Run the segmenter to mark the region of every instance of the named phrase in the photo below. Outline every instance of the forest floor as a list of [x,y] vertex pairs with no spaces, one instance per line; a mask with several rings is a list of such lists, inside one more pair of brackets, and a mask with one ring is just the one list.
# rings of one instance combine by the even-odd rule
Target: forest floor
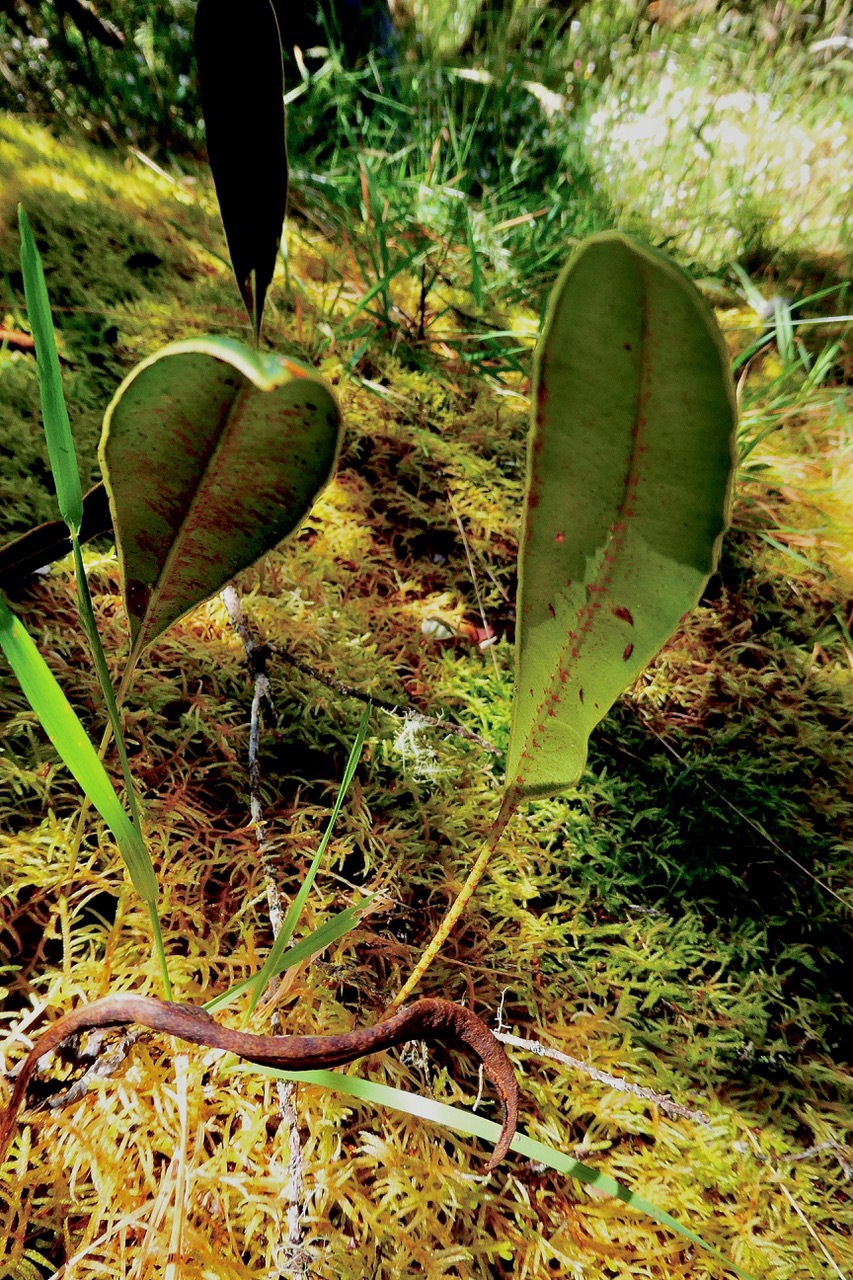
[[[838,167],[851,142],[850,119],[801,105],[758,110],[764,178],[723,217],[724,172],[644,205],[650,174],[672,173],[673,134],[662,144],[653,113],[674,94],[680,123],[697,92],[690,68],[675,66],[658,102],[620,98],[617,125],[593,114],[583,146],[613,144],[596,169],[580,163],[535,205],[530,190],[476,206],[456,194],[472,144],[446,125],[423,129],[401,162],[391,145],[395,108],[377,87],[372,120],[352,118],[357,164],[344,147],[300,160],[298,100],[286,258],[274,288],[267,342],[316,366],[338,391],[347,430],[338,473],[295,538],[237,581],[251,636],[276,647],[267,667],[275,716],[265,716],[260,741],[261,791],[271,862],[283,895],[295,893],[324,828],[364,706],[330,679],[400,708],[458,722],[496,749],[378,709],[302,924],[306,931],[369,894],[378,895],[355,928],[312,963],[288,971],[277,1001],[287,1031],[337,1030],[374,1020],[405,978],[457,892],[497,809],[511,708],[516,554],[527,434],[530,355],[547,291],[577,234],[614,223],[667,240],[712,300],[737,365],[741,417],[738,486],[721,564],[700,605],[594,734],[587,772],[576,792],[530,805],[511,825],[477,894],[422,991],[464,1000],[493,1025],[500,1006],[508,1029],[704,1114],[689,1120],[566,1066],[514,1048],[525,1131],[609,1174],[680,1219],[754,1277],[824,1280],[853,1272],[853,1111],[851,1061],[853,479],[849,261]],[[288,1242],[289,1139],[270,1079],[221,1071],[212,1056],[143,1038],[124,1067],[73,1107],[29,1117],[1,1175],[0,1230],[14,1277],[234,1277],[297,1274]],[[721,1264],[618,1201],[515,1156],[484,1183],[481,1147],[420,1121],[303,1084],[296,1093],[303,1185],[297,1212],[308,1274],[325,1277],[699,1277],[725,1274]],[[6,329],[25,330],[15,216],[23,200],[45,259],[72,422],[87,482],[95,480],[101,416],[123,375],[164,343],[200,333],[244,334],[211,189],[202,171],[156,169],[139,154],[106,153],[9,116],[0,120],[0,310]],[[162,916],[177,998],[200,1003],[256,970],[271,942],[265,874],[249,812],[248,748],[252,685],[242,645],[218,597],[176,624],[146,655],[126,705],[127,736],[162,892]],[[90,819],[79,856],[72,853],[81,800],[10,675],[0,686],[2,1062],[10,1070],[45,1020],[114,989],[160,993],[146,922],[106,829]],[[0,520],[5,538],[54,515],[32,355],[0,346]],[[77,620],[73,568],[65,561],[8,594],[94,739],[102,733],[100,698]],[[359,1064],[359,1074],[468,1106],[477,1092],[476,1073],[462,1060],[404,1053]],[[99,626],[116,677],[128,644],[115,554],[106,542],[86,554]],[[782,226],[772,138],[805,136]],[[540,95],[523,89],[517,154],[550,124]],[[721,107],[709,145],[743,163]],[[459,83],[459,111],[490,87]],[[480,648],[475,629],[492,629],[497,643]]]

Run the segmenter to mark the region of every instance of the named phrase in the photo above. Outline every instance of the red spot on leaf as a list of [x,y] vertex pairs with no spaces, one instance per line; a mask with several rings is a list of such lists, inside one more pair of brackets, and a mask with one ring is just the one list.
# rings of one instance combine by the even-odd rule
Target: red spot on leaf
[[565,532],[558,532],[555,536],[555,541],[559,544],[563,544],[565,541]]
[[633,616],[630,611],[624,606],[619,606],[613,609],[613,613],[615,617],[626,622],[633,627],[634,624]]
[[556,618],[556,611],[552,603],[549,602],[548,607],[549,613],[552,618]]
[[579,699],[582,704],[584,700],[584,693],[583,688],[579,688],[578,693]]
[[634,647],[633,643],[629,643],[626,647],[624,651],[622,656],[624,661],[628,661],[633,653]]

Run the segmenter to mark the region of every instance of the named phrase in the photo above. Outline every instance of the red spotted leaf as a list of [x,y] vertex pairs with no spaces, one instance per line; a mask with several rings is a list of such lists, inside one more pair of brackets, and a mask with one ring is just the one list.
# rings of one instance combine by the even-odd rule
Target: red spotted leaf
[[106,414],[100,456],[114,524],[134,656],[179,617],[214,593],[296,529],[333,472],[339,446],[340,418],[335,398],[326,383],[300,364],[273,354],[262,354],[223,338],[200,338],[174,344],[138,365],[121,385]]
[[726,522],[733,468],[736,409],[727,353],[714,318],[695,286],[665,258],[618,233],[605,233],[582,243],[555,285],[534,365],[534,397],[521,551],[515,687],[506,790],[510,802],[553,794],[577,783],[583,772],[590,732],[675,631],[683,615],[695,605],[715,567]]

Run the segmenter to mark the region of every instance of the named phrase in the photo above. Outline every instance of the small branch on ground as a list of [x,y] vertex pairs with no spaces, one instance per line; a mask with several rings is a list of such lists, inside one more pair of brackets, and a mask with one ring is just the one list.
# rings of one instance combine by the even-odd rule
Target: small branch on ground
[[250,672],[253,677],[254,685],[251,713],[248,757],[250,790],[250,811],[259,853],[263,866],[270,919],[274,935],[278,934],[286,914],[276,877],[272,854],[273,847],[267,836],[267,828],[263,816],[260,786],[259,746],[262,708],[266,707],[268,714],[272,709],[266,665],[270,650],[268,646],[257,644],[250,633],[236,588],[227,585],[220,594],[232,624],[243,644]]
[[601,1070],[561,1051],[543,1045],[540,1041],[520,1038],[504,1031],[503,1015],[505,991],[501,999],[497,1017],[498,1026],[494,1034],[500,1042],[557,1062],[585,1074],[597,1082],[615,1090],[637,1097],[654,1104],[667,1114],[690,1120],[704,1126],[710,1126],[710,1117],[701,1111],[690,1109],[672,1100],[670,1096],[636,1084]]
[[[263,866],[271,925],[274,937],[278,936],[286,915],[272,857],[273,846],[268,838],[260,791],[261,779],[259,757],[260,733],[263,709],[272,717],[274,713],[266,667],[273,647],[255,642],[246,622],[239,596],[235,588],[229,585],[221,593],[229,617],[243,644],[250,672],[254,680],[248,753],[251,817]],[[301,1217],[304,1189],[303,1162],[296,1104],[296,1085],[278,1079],[276,1085],[279,1113],[287,1134],[289,1151],[287,1178],[281,1194],[288,1206],[286,1235],[281,1247],[280,1267],[286,1280],[310,1280],[309,1256],[304,1244]],[[280,1035],[284,1031],[277,1010],[272,1015],[273,1034]]]
[[318,670],[302,660],[273,645],[266,648],[283,662],[329,688],[345,696],[350,697],[399,719],[417,719],[420,727],[428,727],[472,741],[494,755],[502,755],[501,750],[475,732],[442,717],[426,716],[417,708],[392,702],[362,691]]

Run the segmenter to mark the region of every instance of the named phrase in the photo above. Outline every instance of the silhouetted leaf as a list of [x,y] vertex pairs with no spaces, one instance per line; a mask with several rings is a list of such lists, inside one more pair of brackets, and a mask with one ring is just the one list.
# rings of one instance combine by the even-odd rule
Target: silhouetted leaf
[[199,0],[195,25],[195,45],[208,154],[234,272],[257,339],[260,332],[266,294],[273,275],[281,238],[287,198],[288,171],[286,147],[283,69],[279,30],[270,0]]

